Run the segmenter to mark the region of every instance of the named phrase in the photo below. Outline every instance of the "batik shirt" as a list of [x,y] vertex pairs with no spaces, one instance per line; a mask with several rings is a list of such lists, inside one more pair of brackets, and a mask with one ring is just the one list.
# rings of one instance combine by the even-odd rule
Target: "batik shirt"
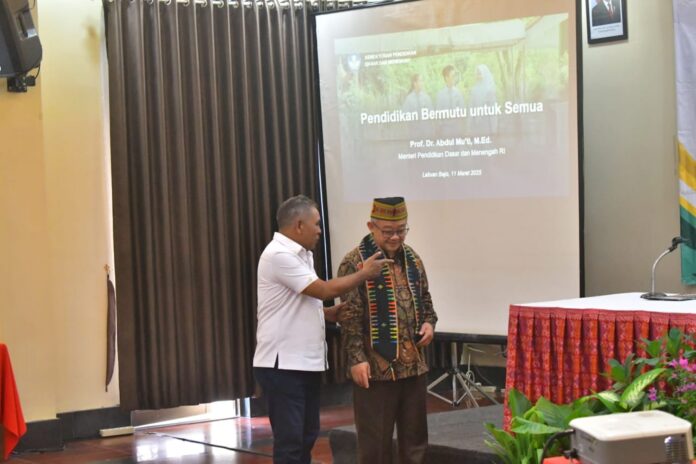
[[[391,380],[405,378],[426,373],[428,369],[423,350],[415,346],[414,337],[420,330],[421,323],[428,322],[435,328],[437,316],[434,311],[426,274],[422,261],[414,251],[416,265],[420,274],[422,295],[420,322],[416,320],[417,316],[407,277],[403,253],[399,251],[394,259],[394,263],[389,265],[391,272],[394,277],[399,326],[399,350],[398,357],[392,364],[394,378],[388,362],[371,348],[367,291],[365,283],[342,296],[341,301],[348,302],[341,315],[341,335],[342,345],[347,357],[347,374],[350,379],[350,368],[359,363],[367,361],[370,365],[371,380]],[[359,249],[355,248],[345,256],[338,270],[338,277],[358,272],[362,262]]]

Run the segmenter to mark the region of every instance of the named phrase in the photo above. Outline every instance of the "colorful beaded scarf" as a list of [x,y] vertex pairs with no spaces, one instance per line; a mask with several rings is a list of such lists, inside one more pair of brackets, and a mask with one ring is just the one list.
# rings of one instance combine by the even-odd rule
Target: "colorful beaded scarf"
[[[394,279],[388,266],[384,266],[381,275],[373,280],[366,280],[368,303],[371,344],[374,350],[386,360],[392,362],[398,358],[399,348],[399,328],[397,304],[395,294]],[[417,324],[416,331],[420,329],[421,287],[420,273],[417,267],[414,252],[409,246],[403,244],[402,247],[408,283],[415,307]],[[363,262],[380,250],[369,233],[360,243],[359,249]]]

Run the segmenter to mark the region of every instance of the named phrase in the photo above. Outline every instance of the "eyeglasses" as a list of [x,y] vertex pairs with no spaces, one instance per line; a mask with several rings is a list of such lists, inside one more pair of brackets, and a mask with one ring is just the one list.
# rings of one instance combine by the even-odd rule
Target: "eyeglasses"
[[402,238],[406,236],[410,229],[407,225],[398,229],[383,229],[378,226],[373,220],[372,223],[376,229],[380,231],[380,232],[384,238],[390,238],[395,235],[396,235]]

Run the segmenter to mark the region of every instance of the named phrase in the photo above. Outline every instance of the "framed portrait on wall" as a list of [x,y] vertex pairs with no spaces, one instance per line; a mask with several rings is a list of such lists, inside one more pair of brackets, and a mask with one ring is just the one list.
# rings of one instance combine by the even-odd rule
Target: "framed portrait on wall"
[[626,0],[584,0],[586,7],[587,28],[588,36],[588,43],[593,44],[620,40],[624,40],[628,38],[628,31],[626,5]]

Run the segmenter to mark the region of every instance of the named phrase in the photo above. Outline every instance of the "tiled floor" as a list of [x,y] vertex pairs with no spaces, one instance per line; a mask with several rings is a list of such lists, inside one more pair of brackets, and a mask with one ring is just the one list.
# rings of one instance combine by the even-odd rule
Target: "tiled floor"
[[[43,463],[48,464],[79,464],[92,463],[109,464],[154,463],[217,464],[221,463],[240,464],[267,464],[271,462],[272,438],[270,425],[266,417],[253,418],[241,418],[139,431],[130,436],[69,442],[63,451],[47,453],[26,453],[12,456],[7,464]],[[327,434],[332,428],[353,423],[352,406],[324,408],[321,413],[322,433],[313,450],[313,461],[317,464],[329,464],[333,462]],[[453,410],[451,406],[435,398],[428,396],[428,413]]]

